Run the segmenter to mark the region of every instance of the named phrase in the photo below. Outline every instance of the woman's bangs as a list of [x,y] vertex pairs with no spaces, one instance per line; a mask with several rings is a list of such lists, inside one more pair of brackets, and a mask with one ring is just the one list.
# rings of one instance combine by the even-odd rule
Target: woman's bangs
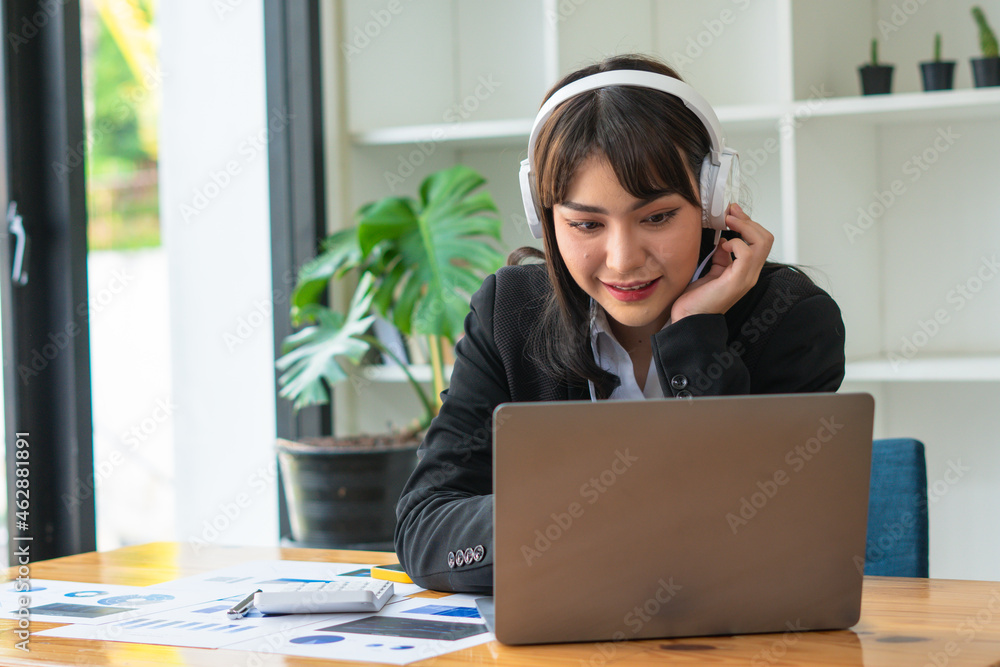
[[684,153],[671,138],[676,132],[664,132],[664,119],[649,111],[662,108],[662,104],[636,104],[634,99],[628,99],[626,104],[606,103],[603,107],[599,124],[603,129],[596,138],[598,144],[597,149],[605,155],[623,188],[636,199],[648,199],[666,194],[679,193],[694,204],[698,204],[698,196],[692,185],[692,175]]
[[549,208],[564,200],[573,177],[582,162],[595,153],[602,154],[612,167],[622,187],[636,199],[647,199],[677,192],[693,204],[698,206],[700,198],[695,185],[699,177],[700,163],[690,165],[688,155],[699,156],[707,153],[707,136],[697,120],[687,118],[691,113],[679,102],[660,92],[631,88],[627,90],[604,89],[569,100],[556,110],[537,142],[538,172],[537,191],[542,207]]

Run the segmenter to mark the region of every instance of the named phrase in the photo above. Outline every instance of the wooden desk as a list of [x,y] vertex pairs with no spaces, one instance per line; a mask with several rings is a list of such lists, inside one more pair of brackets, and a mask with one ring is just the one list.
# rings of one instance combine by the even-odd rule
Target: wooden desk
[[[865,583],[861,621],[852,630],[608,643],[512,647],[493,642],[418,663],[451,666],[474,664],[545,665],[557,664],[602,666],[607,664],[658,665],[669,663],[727,665],[910,665],[915,666],[1000,665],[1000,582],[902,579],[867,577]],[[90,553],[31,564],[31,578],[134,585],[156,584],[249,560],[272,559],[374,563],[396,562],[391,553],[252,547],[208,547],[196,554],[188,544],[156,543],[101,553]],[[15,622],[0,619],[0,630],[5,640],[0,648],[0,662],[4,665],[147,665],[246,666],[250,654],[242,652],[65,639],[31,636],[30,653],[13,648]],[[315,665],[331,663],[309,658],[255,654],[254,665]],[[56,626],[51,623],[31,622],[33,632]],[[16,579],[16,570],[9,569],[5,579]]]

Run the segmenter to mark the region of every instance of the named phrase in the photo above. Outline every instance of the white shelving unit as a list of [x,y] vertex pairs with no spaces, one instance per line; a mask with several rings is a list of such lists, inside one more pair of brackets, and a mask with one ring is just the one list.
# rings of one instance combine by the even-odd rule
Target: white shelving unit
[[[343,0],[328,13],[331,189],[340,205],[331,209],[331,228],[366,201],[391,194],[414,194],[423,176],[460,161],[483,173],[504,217],[504,249],[535,243],[525,227],[516,178],[533,115],[548,87],[569,70],[614,53],[647,52],[667,60],[715,105],[732,146],[739,148],[753,216],[776,234],[773,259],[802,265],[840,303],[847,328],[849,366],[843,391],[868,390],[877,398],[876,437],[913,436],[926,442],[931,488],[931,574],[938,577],[1000,579],[1000,534],[991,509],[1000,505],[1000,307],[1000,165],[1000,89],[972,89],[968,58],[978,55],[978,36],[966,3],[938,0],[907,4],[885,0],[629,0],[511,0],[501,3],[473,0]],[[385,421],[407,422],[418,410],[409,388],[388,370],[362,373],[350,389],[338,391],[338,425],[350,431],[384,427]],[[942,32],[945,58],[957,60],[955,91],[922,93],[916,63],[930,58],[934,32]],[[896,65],[894,91],[890,96],[860,97],[857,68],[867,57],[872,36],[880,37],[880,60]],[[1000,0],[976,0],[999,30]],[[346,55],[360,28],[371,36],[364,47]],[[955,466],[970,468],[955,481]]]

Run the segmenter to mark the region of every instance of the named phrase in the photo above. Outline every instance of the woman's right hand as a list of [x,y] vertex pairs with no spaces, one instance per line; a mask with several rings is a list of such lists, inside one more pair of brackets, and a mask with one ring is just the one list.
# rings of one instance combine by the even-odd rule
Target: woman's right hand
[[676,322],[691,314],[724,314],[755,285],[773,244],[774,236],[765,228],[750,218],[737,203],[732,203],[727,211],[726,223],[729,228],[739,234],[741,238],[723,239],[713,253],[710,268],[700,279],[690,284],[674,303],[671,309],[671,321]]

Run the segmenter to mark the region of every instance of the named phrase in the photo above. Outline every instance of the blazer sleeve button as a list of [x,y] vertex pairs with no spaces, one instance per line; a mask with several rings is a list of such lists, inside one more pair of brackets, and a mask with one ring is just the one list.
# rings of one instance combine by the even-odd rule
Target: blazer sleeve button
[[484,558],[485,554],[485,548],[481,545],[477,545],[474,549],[473,554],[473,558],[475,562],[479,562]]
[[456,555],[454,551],[450,551],[447,556],[447,560],[449,568],[454,568],[456,564]]
[[677,374],[671,378],[670,383],[671,387],[675,390],[683,390],[687,388],[689,381],[686,376],[681,374]]
[[455,567],[462,567],[465,563],[464,552],[461,550],[457,550],[455,553]]

